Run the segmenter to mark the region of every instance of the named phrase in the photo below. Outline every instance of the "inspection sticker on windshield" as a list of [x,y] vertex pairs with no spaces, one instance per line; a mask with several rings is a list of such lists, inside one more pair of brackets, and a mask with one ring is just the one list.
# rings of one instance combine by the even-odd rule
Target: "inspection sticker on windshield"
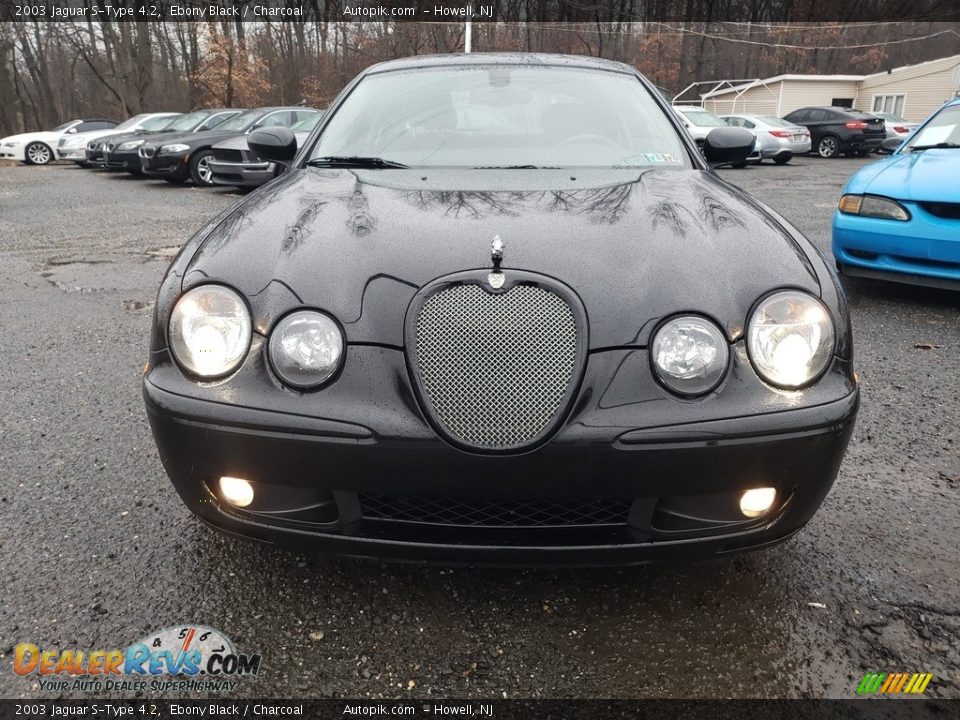
[[670,153],[642,153],[638,156],[640,157],[649,164],[660,164],[669,163],[676,164],[682,164],[682,161],[672,154]]
[[914,145],[936,145],[940,143],[947,142],[955,130],[956,124],[943,126],[925,128],[912,143]]

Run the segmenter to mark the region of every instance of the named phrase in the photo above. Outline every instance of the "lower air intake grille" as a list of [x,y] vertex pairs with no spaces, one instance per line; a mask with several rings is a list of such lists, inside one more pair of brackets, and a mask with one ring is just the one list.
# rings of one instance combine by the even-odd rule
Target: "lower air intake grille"
[[474,282],[449,286],[426,299],[420,311],[415,326],[416,366],[422,388],[438,422],[453,440],[477,449],[506,450],[524,447],[537,439],[565,409],[562,405],[573,378],[577,355],[578,330],[574,314],[567,302],[556,294],[533,284],[520,284],[501,294],[490,293]]
[[629,500],[528,500],[506,499],[501,500],[421,497],[402,497],[385,495],[361,494],[359,497],[363,518],[449,526],[488,527],[585,527],[626,524],[631,504]]

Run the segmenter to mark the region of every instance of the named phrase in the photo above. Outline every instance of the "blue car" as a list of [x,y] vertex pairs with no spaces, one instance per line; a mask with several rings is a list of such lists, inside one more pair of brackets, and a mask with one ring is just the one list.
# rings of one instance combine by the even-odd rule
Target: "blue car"
[[845,275],[884,279],[904,283],[960,290],[960,98],[946,104],[917,129],[891,156],[863,167],[847,183],[833,219],[832,247],[839,271]]

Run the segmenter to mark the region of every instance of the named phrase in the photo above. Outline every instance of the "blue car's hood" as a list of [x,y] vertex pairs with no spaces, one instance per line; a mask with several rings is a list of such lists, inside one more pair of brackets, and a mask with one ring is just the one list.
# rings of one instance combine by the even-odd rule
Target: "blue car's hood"
[[865,193],[885,196],[900,200],[919,201],[960,202],[960,186],[956,179],[960,174],[960,149],[929,149],[922,152],[897,154],[862,168],[849,182],[846,193]]

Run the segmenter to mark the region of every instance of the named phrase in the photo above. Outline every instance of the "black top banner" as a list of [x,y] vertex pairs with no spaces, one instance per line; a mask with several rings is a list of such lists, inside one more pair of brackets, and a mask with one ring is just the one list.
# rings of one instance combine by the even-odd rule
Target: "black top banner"
[[404,718],[411,720],[439,720],[443,718],[465,718],[470,720],[909,720],[931,718],[946,719],[959,717],[960,700],[724,700],[720,701],[650,700],[492,700],[476,699],[452,700],[433,699],[381,700],[332,699],[320,700],[249,699],[237,700],[212,699],[208,700],[98,699],[94,700],[0,700],[0,720],[51,718],[83,718],[147,720],[167,720],[173,718],[306,718],[313,720]]
[[836,23],[913,21],[947,22],[960,20],[960,5],[954,0],[919,0],[909,3],[897,3],[886,0],[859,0],[850,3],[831,0],[475,0],[284,0],[4,0],[0,5],[0,20],[18,22],[74,21],[123,22],[165,21],[186,22],[232,21],[237,22],[459,22],[512,23],[516,22],[617,24],[677,21],[704,22],[793,23],[832,22]]

